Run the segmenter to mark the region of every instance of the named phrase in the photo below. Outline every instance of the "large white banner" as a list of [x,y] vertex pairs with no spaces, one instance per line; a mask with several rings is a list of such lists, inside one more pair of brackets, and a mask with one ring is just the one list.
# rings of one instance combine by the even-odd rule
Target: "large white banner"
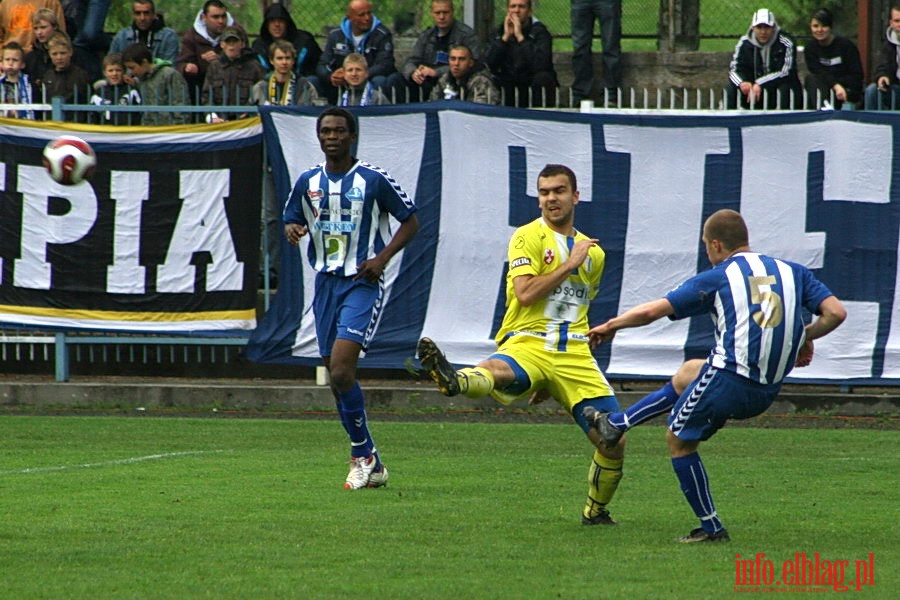
[[[360,110],[359,157],[387,169],[416,199],[422,229],[401,257],[394,260],[393,289],[365,366],[401,368],[423,334],[437,339],[455,364],[472,364],[489,355],[503,309],[506,245],[512,230],[537,216],[536,175],[547,162],[568,164],[578,175],[582,201],[577,210],[577,228],[600,241],[607,253],[607,269],[589,318],[597,324],[636,304],[659,297],[685,279],[709,266],[700,238],[704,217],[721,208],[739,209],[748,221],[753,249],[808,265],[846,303],[850,315],[845,325],[819,342],[813,366],[793,371],[790,380],[863,382],[900,379],[900,316],[898,286],[898,208],[897,117],[891,114],[843,113],[714,116],[583,114],[531,111],[449,103]],[[597,349],[598,361],[611,377],[669,377],[685,357],[705,356],[712,343],[710,319],[697,318],[620,332],[612,344]],[[296,250],[287,255],[278,298],[251,340],[251,357],[261,361],[313,364],[318,361],[310,307],[312,272]],[[283,197],[300,171],[322,160],[315,134],[315,110],[271,108],[263,111],[265,136]]]

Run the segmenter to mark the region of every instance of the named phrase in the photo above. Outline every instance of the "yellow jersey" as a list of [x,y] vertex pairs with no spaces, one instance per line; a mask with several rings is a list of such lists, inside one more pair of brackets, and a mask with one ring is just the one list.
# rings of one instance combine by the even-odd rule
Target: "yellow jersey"
[[560,351],[567,351],[570,342],[586,343],[586,333],[589,328],[587,315],[590,303],[596,297],[605,264],[605,252],[598,246],[593,246],[581,266],[570,274],[549,296],[529,306],[522,306],[515,294],[513,281],[517,277],[525,275],[539,276],[554,271],[564,263],[576,241],[589,238],[576,230],[575,236],[566,236],[553,231],[541,217],[515,230],[509,242],[508,251],[509,266],[506,281],[506,313],[495,340],[500,347],[509,337],[516,335],[527,335],[545,339],[545,348]]

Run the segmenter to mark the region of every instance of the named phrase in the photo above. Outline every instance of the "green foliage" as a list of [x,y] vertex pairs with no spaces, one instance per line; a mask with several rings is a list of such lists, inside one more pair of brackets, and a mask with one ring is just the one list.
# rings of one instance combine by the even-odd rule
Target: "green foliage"
[[382,422],[374,415],[372,428],[392,476],[387,489],[350,491],[340,488],[347,469],[345,435],[337,420],[220,419],[0,416],[0,541],[5,596],[12,598],[403,598],[661,598],[733,597],[736,553],[749,558],[762,551],[779,565],[799,552],[852,562],[875,553],[876,586],[865,591],[868,598],[888,598],[900,585],[896,544],[900,530],[896,489],[897,431],[725,429],[702,449],[719,509],[735,540],[730,544],[682,548],[671,541],[696,525],[671,471],[661,427],[647,426],[630,432],[624,479],[611,509],[621,526],[610,528],[579,525],[591,448],[573,424]]

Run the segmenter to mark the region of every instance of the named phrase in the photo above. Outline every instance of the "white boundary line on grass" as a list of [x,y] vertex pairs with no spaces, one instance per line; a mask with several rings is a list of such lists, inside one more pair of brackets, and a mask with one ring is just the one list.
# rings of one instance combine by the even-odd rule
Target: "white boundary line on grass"
[[135,457],[92,463],[88,463],[73,465],[28,468],[19,470],[0,471],[0,476],[19,474],[29,474],[55,472],[67,470],[91,468],[131,464],[142,462],[187,456],[222,452],[222,450],[211,450],[209,451],[188,451],[165,453]]

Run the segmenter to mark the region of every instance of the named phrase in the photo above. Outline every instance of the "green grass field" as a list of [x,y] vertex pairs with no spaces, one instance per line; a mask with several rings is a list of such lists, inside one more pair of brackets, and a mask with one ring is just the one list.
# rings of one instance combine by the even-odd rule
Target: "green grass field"
[[719,510],[735,540],[730,544],[680,546],[670,541],[696,525],[669,466],[661,427],[651,426],[631,432],[625,477],[611,510],[620,527],[583,527],[579,520],[591,448],[575,426],[560,424],[419,422],[373,422],[373,432],[392,475],[387,489],[348,491],[340,487],[346,472],[345,435],[336,420],[315,420],[1,416],[0,425],[0,565],[4,598],[530,598],[711,598],[734,596],[736,554],[749,559],[762,552],[779,567],[797,553],[850,562],[845,580],[854,580],[853,565],[873,554],[875,584],[860,592],[866,598],[893,598],[900,587],[898,571],[900,439],[896,431],[725,428],[703,449]]

